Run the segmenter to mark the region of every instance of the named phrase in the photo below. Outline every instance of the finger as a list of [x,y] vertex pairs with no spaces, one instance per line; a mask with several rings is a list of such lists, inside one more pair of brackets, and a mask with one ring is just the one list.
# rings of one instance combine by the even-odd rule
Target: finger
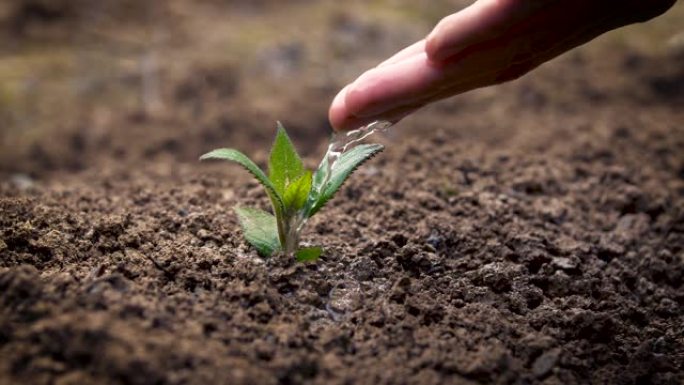
[[346,85],[335,97],[330,105],[328,116],[330,123],[335,131],[343,131],[356,124],[355,117],[347,111],[345,100],[347,91],[351,85]]
[[329,120],[335,131],[345,131],[357,129],[377,120],[383,120],[388,121],[394,124],[423,106],[423,104],[404,106],[377,116],[357,117],[349,113],[344,102],[349,86],[346,86],[334,99],[329,111]]
[[368,71],[347,88],[344,98],[345,112],[357,118],[378,117],[389,115],[399,109],[416,108],[435,101],[474,89],[490,85],[504,80],[498,80],[501,73],[511,66],[515,50],[504,42],[493,42],[476,55],[466,55],[458,56],[438,65],[428,60],[426,54],[417,55],[394,64]]
[[402,106],[411,104],[415,101],[421,99],[435,87],[443,77],[443,71],[433,65],[428,61],[427,56],[423,53],[386,66],[369,70],[360,77],[347,89],[344,101],[345,107],[348,113],[357,117],[375,116]]
[[[365,73],[346,89],[344,103],[347,114],[359,117],[377,116],[404,106],[423,105],[436,100],[507,80],[500,77],[501,73],[506,70],[513,64],[518,48],[509,39],[495,39],[485,44],[481,44],[478,53],[465,53],[453,56],[448,60],[441,63],[430,62],[424,52],[396,63],[373,69]],[[525,65],[521,67],[521,75],[528,63],[516,63]]]
[[[365,118],[358,118],[348,111],[345,101],[346,95],[350,85],[346,85],[337,95],[334,99],[329,110],[329,120],[335,131],[356,129],[375,120],[373,117]],[[377,68],[383,67],[400,62],[405,59],[424,52],[425,40],[423,39],[405,48],[383,62],[379,64]],[[406,115],[401,116],[397,116],[396,122],[398,121],[410,113],[406,113]]]
[[377,67],[382,67],[390,64],[394,64],[408,58],[424,52],[425,50],[425,38],[405,48],[394,55],[388,59],[379,64]]
[[518,0],[479,0],[470,6],[441,20],[427,37],[425,50],[431,61],[440,62],[445,60],[469,46],[498,36],[507,30],[512,25],[518,22],[526,15],[530,13],[533,7],[540,7],[544,1],[526,2]]
[[351,85],[346,85],[334,99],[329,110],[329,120],[332,126],[335,131],[347,131],[357,129],[370,123],[378,119],[374,117],[358,117],[353,115],[348,109],[345,102],[347,92]]

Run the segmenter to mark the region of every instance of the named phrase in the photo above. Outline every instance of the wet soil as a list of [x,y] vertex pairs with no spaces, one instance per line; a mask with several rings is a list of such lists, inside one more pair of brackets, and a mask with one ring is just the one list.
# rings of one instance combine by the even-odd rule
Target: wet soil
[[[215,90],[233,87],[232,77],[216,77],[221,71],[201,66],[199,81],[189,77],[174,83],[179,110],[200,100],[213,112],[230,99],[236,103],[192,129],[157,129],[177,117],[123,116],[106,140],[91,139],[87,130],[76,131],[86,139],[73,141],[49,137],[37,143],[50,156],[42,162],[29,151],[13,163],[4,163],[0,193],[0,384],[681,384],[684,380],[684,115],[682,107],[680,54],[656,55],[615,48],[604,62],[596,62],[587,51],[574,52],[514,83],[452,99],[415,115],[378,140],[387,150],[356,172],[330,205],[308,224],[303,241],[326,247],[318,263],[301,264],[284,255],[263,260],[243,241],[232,208],[235,204],[268,207],[262,189],[241,170],[226,164],[198,164],[194,159],[200,152],[225,144],[243,148],[263,165],[274,126],[240,111],[248,105],[239,86],[223,97]],[[320,89],[309,89],[277,100],[277,111],[298,107],[293,121],[295,142],[304,149],[311,167],[323,152],[325,111]]]

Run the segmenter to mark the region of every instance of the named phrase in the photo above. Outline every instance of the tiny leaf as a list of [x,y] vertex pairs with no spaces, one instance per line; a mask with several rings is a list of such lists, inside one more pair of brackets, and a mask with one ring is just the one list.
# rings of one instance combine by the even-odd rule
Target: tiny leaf
[[276,137],[271,150],[269,162],[269,176],[276,190],[281,196],[284,195],[286,187],[300,177],[304,171],[303,164],[284,128],[279,122]]
[[240,165],[253,175],[266,190],[273,205],[276,212],[284,210],[281,194],[276,189],[276,188],[266,175],[254,162],[241,152],[233,149],[223,148],[225,149],[220,149],[214,150],[201,156],[199,160],[214,159],[219,159],[226,160],[238,163]]
[[252,208],[238,207],[235,210],[247,241],[263,256],[269,256],[280,249],[276,219],[274,216],[262,210]]
[[283,198],[285,209],[290,212],[294,212],[302,208],[306,204],[312,183],[312,175],[311,171],[306,170],[302,175],[286,187],[286,189]]
[[[327,185],[323,186],[319,196],[317,196],[307,215],[311,217],[329,201],[339,189],[348,177],[363,163],[371,158],[378,153],[383,150],[384,146],[377,144],[362,144],[341,155],[331,172]],[[324,161],[319,168],[316,173],[314,185],[324,180],[324,176],[327,171],[327,161]],[[322,176],[317,175],[322,172]]]
[[306,247],[299,249],[296,253],[296,260],[300,262],[304,262],[315,261],[319,258],[323,251],[322,247]]

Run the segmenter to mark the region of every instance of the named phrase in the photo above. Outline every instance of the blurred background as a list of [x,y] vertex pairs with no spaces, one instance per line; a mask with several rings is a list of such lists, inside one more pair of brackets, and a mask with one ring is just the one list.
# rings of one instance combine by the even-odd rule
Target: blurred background
[[[407,0],[168,0],[3,0],[0,4],[0,175],[3,180],[31,180],[108,167],[128,167],[152,162],[195,163],[199,154],[218,146],[237,147],[259,158],[269,148],[276,121],[281,119],[306,157],[319,159],[330,131],[327,119],[328,103],[343,85],[403,47],[425,36],[439,19],[471,3],[458,0],[411,1]],[[418,113],[401,124],[393,139],[438,131],[447,138],[487,140],[494,146],[520,146],[545,144],[538,135],[561,136],[608,119],[614,125],[639,118],[633,107],[652,110],[649,119],[668,120],[680,125],[684,97],[684,7],[680,2],[667,14],[655,20],[616,31],[562,57],[518,81],[501,87],[481,90],[445,101]],[[603,116],[601,106],[633,113]]]

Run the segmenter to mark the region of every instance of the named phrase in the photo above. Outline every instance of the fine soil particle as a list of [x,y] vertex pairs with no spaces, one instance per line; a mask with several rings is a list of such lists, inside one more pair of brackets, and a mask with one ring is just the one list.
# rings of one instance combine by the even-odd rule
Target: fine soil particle
[[[612,50],[595,67],[582,51],[566,56],[515,83],[466,95],[421,112],[378,140],[387,145],[386,151],[359,169],[326,208],[308,223],[303,241],[326,248],[318,263],[300,264],[285,255],[262,259],[244,242],[232,209],[236,204],[268,208],[267,197],[246,172],[226,164],[200,164],[194,160],[201,152],[225,145],[243,149],[263,165],[275,125],[242,112],[250,103],[232,104],[223,98],[242,98],[242,86],[219,76],[221,70],[206,64],[202,79],[189,76],[168,85],[178,90],[172,110],[190,101],[215,112],[230,104],[229,120],[166,130],[167,120],[120,120],[109,141],[93,146],[89,138],[70,152],[80,167],[61,167],[58,162],[34,163],[36,152],[2,163],[0,170],[14,176],[0,181],[0,385],[217,384],[683,384],[684,376],[684,114],[675,82],[681,80],[681,60]],[[316,87],[295,93],[295,81],[271,102],[288,112],[298,105],[293,140],[307,149],[306,164],[315,165],[324,147],[326,97]],[[38,145],[53,157],[64,147],[59,135],[45,135]],[[228,96],[204,87],[223,83]]]

